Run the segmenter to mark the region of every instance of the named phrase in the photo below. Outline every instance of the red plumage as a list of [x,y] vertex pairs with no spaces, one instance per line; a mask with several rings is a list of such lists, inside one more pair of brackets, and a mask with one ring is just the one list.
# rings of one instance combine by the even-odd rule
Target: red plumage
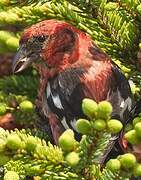
[[132,101],[130,88],[128,82],[123,74],[121,73],[119,68],[112,62],[110,57],[97,46],[87,34],[79,30],[73,26],[65,22],[54,20],[46,20],[36,24],[27,29],[23,34],[20,41],[20,48],[15,58],[13,65],[13,69],[16,73],[26,68],[31,62],[35,65],[40,74],[40,86],[38,94],[37,106],[42,118],[40,122],[42,129],[46,130],[53,138],[56,144],[61,132],[68,128],[74,129],[77,137],[79,136],[75,128],[75,122],[77,118],[84,117],[81,107],[82,99],[88,97],[93,99],[98,102],[103,100],[107,100],[111,102],[113,106],[113,111],[112,116],[124,122],[129,118],[129,112],[132,107]]

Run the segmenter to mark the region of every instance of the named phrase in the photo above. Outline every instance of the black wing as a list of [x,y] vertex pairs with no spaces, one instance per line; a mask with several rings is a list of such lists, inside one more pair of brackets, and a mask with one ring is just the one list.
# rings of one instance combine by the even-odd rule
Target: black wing
[[52,112],[57,115],[57,117],[60,121],[61,122],[60,126],[62,126],[64,130],[70,128],[76,130],[75,127],[75,121],[80,117],[84,117],[84,116],[81,109],[81,103],[84,96],[83,91],[82,85],[80,81],[80,77],[82,76],[84,72],[83,70],[79,68],[80,69],[75,68],[77,69],[72,69],[65,71],[49,81],[47,85],[46,92],[46,97],[47,103]]
[[[122,121],[128,119],[129,113],[132,107],[133,102],[132,101],[130,88],[128,82],[124,76],[118,69],[117,67],[113,66],[112,69],[111,75],[107,74],[103,81],[100,86],[100,84],[95,77],[91,78],[90,82],[88,82],[82,81],[85,74],[88,74],[88,72],[82,68],[77,68],[69,69],[61,73],[57,76],[49,81],[47,85],[46,92],[46,97],[47,103],[52,112],[58,116],[56,117],[60,120],[61,124],[64,128],[65,129],[70,128],[76,130],[75,125],[76,119],[80,118],[85,117],[81,109],[81,105],[83,98],[88,97],[97,100],[98,93],[102,93],[102,88],[108,89],[106,91],[106,97],[104,91],[103,95],[103,99],[100,100],[104,100],[106,99],[112,103],[113,107],[113,111],[112,116],[115,118],[117,118]],[[95,84],[90,89],[89,84]],[[94,95],[95,89],[99,89],[98,90]],[[106,84],[108,88],[105,88]]]

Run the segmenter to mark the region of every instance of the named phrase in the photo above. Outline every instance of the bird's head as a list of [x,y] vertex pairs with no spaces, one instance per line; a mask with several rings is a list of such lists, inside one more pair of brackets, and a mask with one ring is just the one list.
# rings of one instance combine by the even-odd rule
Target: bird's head
[[79,38],[79,34],[81,34],[85,35],[85,34],[81,32],[74,27],[66,22],[54,20],[46,20],[36,24],[25,30],[21,37],[20,42],[20,46],[13,62],[13,72],[19,72],[23,70],[33,63],[36,65],[39,65],[48,68],[48,70],[53,69],[62,69],[66,66],[70,64],[72,64],[77,60],[78,52],[77,50]]

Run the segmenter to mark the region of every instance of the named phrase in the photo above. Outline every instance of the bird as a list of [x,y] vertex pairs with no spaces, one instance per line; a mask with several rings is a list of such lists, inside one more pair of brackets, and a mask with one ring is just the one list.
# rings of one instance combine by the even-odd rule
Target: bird
[[134,102],[128,80],[117,65],[112,60],[110,56],[96,45],[96,44],[87,33],[78,29],[74,26],[64,21],[51,19],[39,22],[27,28],[21,36],[19,48],[13,61],[13,72],[16,73],[21,72],[32,64],[36,68],[39,73],[40,79],[38,93],[36,103],[37,110],[41,117],[38,123],[44,131],[46,131],[49,135],[51,140],[56,144],[58,143],[58,139],[63,131],[69,128],[74,130],[76,139],[80,139],[80,135],[77,131],[75,126],[76,120],[85,116],[82,110],[81,106],[83,98],[88,98],[92,99],[98,103],[99,102],[105,100],[109,101],[113,105],[112,118],[119,119],[124,125],[129,118],[130,112],[134,106]]

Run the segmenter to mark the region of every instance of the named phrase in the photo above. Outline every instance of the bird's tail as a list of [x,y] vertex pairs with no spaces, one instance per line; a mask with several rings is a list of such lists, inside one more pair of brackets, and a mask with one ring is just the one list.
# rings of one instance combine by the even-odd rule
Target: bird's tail
[[137,101],[131,110],[129,114],[129,117],[126,121],[126,126],[128,123],[132,123],[133,119],[141,113],[141,99],[138,101]]

